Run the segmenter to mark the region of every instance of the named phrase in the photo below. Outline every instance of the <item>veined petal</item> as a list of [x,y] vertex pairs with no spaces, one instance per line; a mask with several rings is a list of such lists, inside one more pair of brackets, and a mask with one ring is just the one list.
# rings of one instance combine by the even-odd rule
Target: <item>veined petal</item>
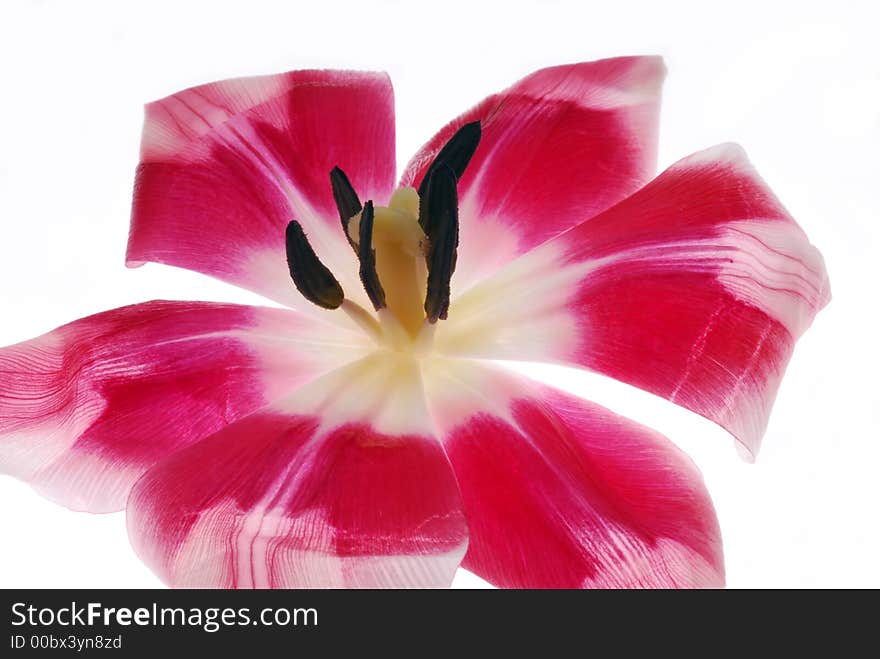
[[655,393],[713,420],[733,434],[751,457],[757,452],[782,375],[797,339],[831,297],[822,257],[757,174],[739,146],[722,145],[683,159],[625,201],[538,248],[453,302],[449,315],[456,321],[439,340],[444,351],[484,357],[568,363],[583,366]]
[[480,119],[483,137],[459,184],[461,239],[454,285],[459,291],[496,270],[520,254],[616,203],[648,181],[655,172],[660,92],[665,70],[660,57],[625,57],[547,68],[533,73],[506,90],[488,98],[444,127],[412,158],[402,178],[402,185],[418,185],[438,152],[461,125]]
[[395,360],[392,353],[374,355],[313,382],[294,394],[169,457],[144,475],[132,491],[128,507],[129,535],[137,553],[168,585],[194,587],[448,587],[466,549],[467,533],[455,480],[439,442],[435,438],[425,404],[418,367],[412,360]]
[[130,487],[145,470],[166,455],[208,435],[322,373],[361,355],[361,336],[301,316],[289,310],[197,302],[153,301],[112,310],[80,319],[37,338],[0,349],[0,471],[27,481],[48,497],[73,509],[104,512],[122,509]]
[[725,583],[720,533],[714,511],[699,472],[689,459],[665,437],[599,407],[472,360],[437,359],[426,381],[426,390],[458,482],[469,529],[469,548],[462,565],[497,586],[525,588],[720,587]]
[[231,80],[191,88],[147,105],[140,165],[137,170],[127,262],[130,267],[153,261],[195,270],[239,285],[291,306],[305,306],[291,285],[285,260],[285,228],[291,220],[298,220],[321,257],[342,282],[347,295],[355,300],[361,295],[356,265],[352,262],[333,199],[329,176],[334,165],[344,168],[362,198],[385,203],[393,188],[395,168],[393,91],[386,74],[337,71],[297,71],[284,74]]

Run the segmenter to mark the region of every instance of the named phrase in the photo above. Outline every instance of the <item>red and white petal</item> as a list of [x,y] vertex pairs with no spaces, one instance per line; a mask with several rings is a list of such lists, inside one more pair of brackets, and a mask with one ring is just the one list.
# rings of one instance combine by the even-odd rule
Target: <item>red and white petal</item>
[[444,434],[444,445],[458,481],[469,528],[469,548],[462,565],[497,586],[522,588],[719,587],[725,583],[720,533],[714,509],[695,465],[665,437],[597,406],[471,360],[436,360],[425,385],[435,418]]
[[375,355],[307,385],[297,393],[231,425],[195,445],[173,455],[146,473],[133,489],[128,506],[129,537],[139,556],[169,585],[184,587],[290,588],[295,587],[448,587],[467,547],[467,533],[455,480],[440,444],[433,436],[417,365]]
[[735,145],[722,145],[683,159],[631,197],[533,251],[454,302],[448,315],[454,321],[438,339],[445,351],[487,357],[578,364],[655,393],[713,420],[733,434],[751,458],[757,452],[776,393],[795,343],[830,297],[823,259]]
[[284,310],[211,303],[154,301],[113,310],[80,319],[37,338],[0,349],[0,471],[27,481],[48,497],[73,509],[104,512],[122,509],[131,486],[146,469],[170,453],[197,441],[322,373],[361,355],[360,337]]
[[302,301],[290,283],[284,247],[284,230],[290,220],[299,220],[320,257],[342,281],[347,295],[356,299],[361,294],[356,266],[339,222],[329,180],[329,171],[337,165],[344,169],[361,197],[385,204],[394,186],[395,156],[393,90],[386,74],[337,71],[296,71],[278,75],[230,80],[191,88],[147,105],[140,164],[137,170],[127,260],[129,267],[152,261],[192,269],[248,288],[285,304],[297,305]]
[[504,91],[489,97],[447,125],[416,154],[405,170],[401,184],[418,185],[437,152],[463,123],[481,120],[482,140],[459,185],[461,236],[454,286],[460,291],[535,246],[616,203],[648,181],[655,173],[660,91],[666,68],[659,57],[626,57],[548,68],[535,72]]

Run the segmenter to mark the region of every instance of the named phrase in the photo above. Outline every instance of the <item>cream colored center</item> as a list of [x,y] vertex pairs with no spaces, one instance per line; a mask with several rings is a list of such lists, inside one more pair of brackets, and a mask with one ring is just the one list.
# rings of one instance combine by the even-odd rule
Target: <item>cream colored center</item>
[[[403,331],[404,336],[395,336],[394,328],[385,328],[393,339],[391,343],[400,348],[407,347],[403,344],[415,342],[425,326],[424,302],[426,293],[427,275],[424,253],[427,239],[418,222],[419,196],[413,187],[403,187],[394,192],[387,207],[375,207],[372,244],[376,254],[376,269],[385,294],[387,310]],[[356,245],[359,241],[360,217],[360,213],[350,220],[348,228],[349,236]],[[380,320],[386,314],[379,312]]]

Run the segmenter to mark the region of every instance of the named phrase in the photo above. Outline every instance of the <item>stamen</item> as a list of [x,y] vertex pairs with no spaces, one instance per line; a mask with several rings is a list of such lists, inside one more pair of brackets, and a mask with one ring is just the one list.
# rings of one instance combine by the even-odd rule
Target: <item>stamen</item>
[[419,209],[419,222],[424,229],[428,239],[428,249],[426,255],[428,274],[427,289],[424,306],[428,322],[434,323],[439,319],[446,319],[450,301],[450,281],[456,265],[458,240],[458,202],[455,171],[449,166],[441,163],[431,174],[426,182],[424,195],[421,197]]
[[341,305],[344,299],[344,292],[339,282],[330,271],[318,258],[310,244],[300,224],[294,220],[289,223],[286,229],[286,251],[290,275],[296,287],[305,298],[316,305],[326,309],[336,309]]
[[427,171],[418,189],[419,197],[424,196],[429,181],[433,173],[439,168],[444,165],[451,168],[456,180],[462,176],[478,145],[481,137],[481,125],[479,120],[462,126],[444,146],[437,155]]
[[361,211],[362,206],[357,194],[343,170],[336,166],[330,173],[331,184],[333,196],[337,207],[344,232],[349,243],[353,249],[357,249],[348,232],[348,226],[352,218]]
[[374,216],[374,210],[372,201],[367,201],[361,215],[359,228],[358,257],[360,261],[360,267],[359,274],[365,290],[376,311],[386,307],[385,293],[381,284],[376,268],[376,251],[372,247]]
[[371,200],[362,205],[347,175],[337,166],[330,171],[332,193],[347,240],[359,259],[359,275],[364,288],[378,316],[375,320],[366,310],[346,300],[340,283],[317,257],[298,222],[293,221],[287,226],[286,245],[290,274],[298,290],[311,302],[328,309],[342,308],[374,338],[380,325],[384,339],[394,346],[416,344],[420,336],[433,334],[431,326],[448,315],[451,280],[456,264],[459,235],[457,184],[473,156],[481,138],[481,123],[476,121],[461,126],[437,154],[428,169],[417,191],[407,187],[397,190],[386,207],[375,208]]

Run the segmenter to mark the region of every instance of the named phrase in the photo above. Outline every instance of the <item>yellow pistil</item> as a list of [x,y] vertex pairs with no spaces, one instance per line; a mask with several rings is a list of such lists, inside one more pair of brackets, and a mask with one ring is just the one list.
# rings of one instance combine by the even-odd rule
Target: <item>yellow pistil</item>
[[[424,305],[427,275],[423,251],[426,238],[418,222],[419,196],[413,187],[403,187],[394,192],[387,207],[375,207],[372,241],[372,245],[376,252],[376,270],[384,292],[388,311],[404,329],[410,340],[414,340],[424,325],[425,318]],[[349,223],[347,232],[356,245],[359,239],[360,217],[358,213]]]

